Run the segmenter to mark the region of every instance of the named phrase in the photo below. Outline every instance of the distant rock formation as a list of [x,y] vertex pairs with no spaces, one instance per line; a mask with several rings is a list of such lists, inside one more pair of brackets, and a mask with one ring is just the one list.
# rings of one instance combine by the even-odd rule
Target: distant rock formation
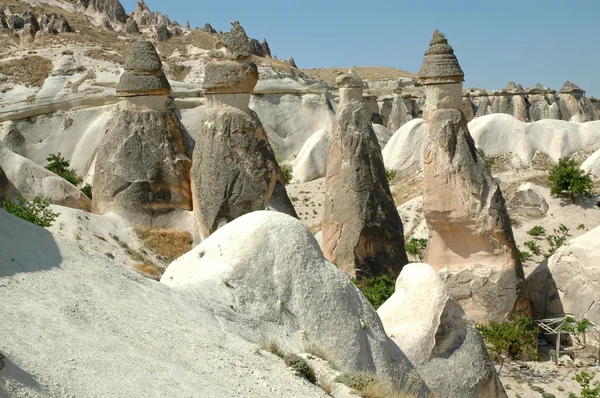
[[202,29],[201,30],[206,33],[208,33],[212,35],[217,35],[217,31],[208,23],[205,23]]
[[401,89],[395,90],[391,111],[388,117],[387,128],[393,133],[409,121],[419,117],[419,108],[416,102],[410,99],[410,94],[402,93]]
[[427,264],[408,264],[403,269],[396,283],[395,293],[377,310],[386,332],[407,356],[431,391],[437,397],[486,398],[498,398],[507,396],[487,352],[485,344],[481,336],[458,303],[452,296],[434,268]]
[[371,124],[371,114],[362,101],[364,84],[351,70],[348,74],[340,75],[336,80],[340,87],[340,107],[329,142],[326,177],[326,195],[322,228],[323,240],[323,252],[326,258],[335,264],[350,277],[367,277],[385,275],[397,276],[408,261],[404,246],[403,227],[392,197],[388,184],[380,146]]
[[524,293],[524,275],[503,196],[487,165],[478,153],[468,129],[466,117],[461,111],[462,103],[462,83],[464,75],[456,58],[444,35],[436,30],[434,34],[418,75],[425,87],[426,99],[425,117],[426,129],[424,160],[424,215],[429,231],[429,236],[425,262],[434,266],[445,280],[452,293],[474,322],[499,321],[516,312],[528,312],[528,302]]
[[285,62],[291,66],[292,68],[296,68],[296,69],[298,68],[293,57],[289,57]]
[[131,18],[129,18],[126,23],[125,28],[125,33],[129,34],[130,35],[137,35],[141,34],[139,27],[135,19]]
[[189,171],[192,163],[185,153],[180,123],[174,111],[165,108],[165,102],[170,91],[170,86],[162,70],[162,64],[153,44],[140,38],[133,44],[125,65],[125,73],[121,76],[116,92],[121,101],[110,118],[106,134],[98,150],[93,187],[93,209],[98,213],[116,212],[136,226],[168,226],[175,222],[183,210],[192,210],[190,180]]
[[270,47],[266,39],[263,39],[262,43],[261,41],[261,46],[266,57],[272,57],[272,53],[271,52]]
[[209,109],[205,111],[194,151],[192,172],[194,211],[199,222],[201,237],[205,239],[223,225],[249,212],[266,209],[273,195],[279,195],[274,206],[281,207],[285,202],[295,217],[293,209],[284,187],[283,176],[259,118],[248,106],[251,95],[258,81],[258,68],[251,60],[251,50],[247,35],[238,22],[234,20],[232,30],[221,37],[210,52],[211,59],[205,70],[205,79],[203,85]]
[[84,9],[86,14],[97,16],[98,15],[106,16],[110,22],[118,22],[124,24],[126,23],[128,16],[119,0],[79,0],[79,5]]
[[139,29],[148,29],[154,32],[158,41],[165,41],[174,36],[181,36],[183,32],[182,28],[175,22],[170,20],[169,17],[159,12],[152,12],[146,4],[142,1],[137,3],[136,9],[132,14],[132,19],[134,19],[137,24]]

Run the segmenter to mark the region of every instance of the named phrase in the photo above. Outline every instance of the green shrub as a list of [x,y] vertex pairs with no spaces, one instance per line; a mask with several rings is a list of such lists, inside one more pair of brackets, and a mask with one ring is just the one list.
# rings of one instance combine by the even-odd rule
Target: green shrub
[[495,160],[492,158],[487,156],[483,149],[479,149],[478,152],[479,154],[488,166],[490,169],[495,164]]
[[37,197],[32,201],[27,201],[23,199],[19,199],[14,203],[10,198],[6,198],[4,202],[4,207],[6,211],[22,219],[42,227],[50,227],[55,219],[59,214],[57,213],[53,213],[49,207],[50,204],[50,200]]
[[520,317],[507,321],[500,322],[490,321],[488,325],[477,325],[477,328],[486,342],[491,351],[497,355],[501,360],[500,373],[504,360],[509,357],[515,359],[523,355],[537,357],[537,336],[539,332],[538,328],[530,318],[526,317]]
[[80,184],[81,178],[77,177],[73,169],[69,169],[70,163],[66,160],[62,156],[60,152],[56,154],[52,154],[45,159],[50,163],[47,164],[46,169],[56,174],[69,182],[74,185]]
[[354,372],[352,373],[345,373],[341,374],[334,379],[334,382],[340,383],[345,385],[355,390],[360,391],[378,382],[378,378],[372,373],[368,372]]
[[545,229],[541,226],[537,225],[533,227],[526,233],[530,235],[530,236],[539,237],[545,235]]
[[92,199],[92,187],[88,182],[86,185],[81,188],[81,192],[85,194],[89,199]]
[[352,279],[353,283],[361,290],[366,299],[370,302],[374,309],[378,309],[395,291],[395,281],[387,275],[385,275],[374,278]]
[[525,241],[524,244],[534,255],[540,255],[541,253],[541,252],[540,248],[535,241],[529,240],[530,241]]
[[292,165],[288,164],[281,164],[280,167],[283,175],[284,181],[286,185],[290,183],[292,183],[291,182],[293,178],[293,169]]
[[550,170],[548,178],[550,182],[551,192],[552,195],[557,196],[564,194],[570,195],[572,202],[575,203],[575,197],[584,194],[589,195],[593,186],[593,183],[589,174],[585,174],[579,167],[576,161],[565,158],[561,158],[558,165]]
[[299,356],[295,354],[289,354],[284,357],[285,364],[295,370],[296,374],[299,376],[304,377],[312,383],[316,383],[316,378],[313,370],[306,360]]
[[395,179],[397,174],[397,171],[394,169],[387,169],[387,168],[385,169],[386,173],[386,178],[388,182],[388,183]]
[[578,382],[581,388],[580,398],[596,398],[600,397],[600,381],[595,381],[592,386],[591,382],[592,382],[596,374],[583,371],[576,374],[576,376],[572,379]]
[[549,257],[561,246],[566,243],[567,238],[572,235],[569,232],[569,228],[562,224],[559,224],[558,228],[554,228],[553,234],[546,237],[549,247],[549,251],[546,256]]
[[533,256],[532,255],[530,252],[518,250],[521,262],[524,262],[532,259]]
[[411,240],[405,245],[405,249],[407,253],[412,255],[422,261],[424,257],[424,250],[427,246],[427,239],[423,239],[411,238]]

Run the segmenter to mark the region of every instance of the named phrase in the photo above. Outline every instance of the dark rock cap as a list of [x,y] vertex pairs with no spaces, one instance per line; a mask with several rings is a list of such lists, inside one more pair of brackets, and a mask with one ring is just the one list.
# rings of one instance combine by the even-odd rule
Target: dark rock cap
[[336,84],[341,88],[364,88],[364,82],[360,78],[353,70],[349,70],[347,73],[340,75],[336,78]]
[[582,90],[580,87],[573,83],[567,80],[562,87],[562,88],[557,92],[561,94],[570,93],[585,93],[585,90]]
[[143,39],[138,39],[132,46],[124,67],[125,71],[121,77],[116,89],[116,96],[134,96],[157,95],[167,95],[171,92],[171,87],[162,69],[162,64],[154,46],[152,43]]
[[420,81],[423,85],[439,84],[460,83],[464,81],[464,74],[460,66],[452,48],[448,43],[443,33],[435,29],[429,48],[425,53],[423,62],[418,74]]

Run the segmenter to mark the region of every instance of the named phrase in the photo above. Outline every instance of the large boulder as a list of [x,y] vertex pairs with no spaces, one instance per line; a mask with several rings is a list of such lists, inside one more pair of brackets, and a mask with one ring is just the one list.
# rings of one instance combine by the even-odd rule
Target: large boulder
[[323,251],[326,258],[334,263],[343,271],[351,277],[365,277],[386,274],[396,277],[404,264],[408,262],[404,247],[403,228],[388,185],[381,149],[379,145],[371,123],[370,112],[362,101],[362,81],[355,75],[351,73],[337,77],[342,86],[340,90],[340,108],[329,142],[326,178],[326,195],[323,220]]
[[300,150],[295,160],[293,170],[293,177],[295,182],[302,183],[312,181],[325,176],[326,170],[328,152],[329,138],[330,133],[326,130],[319,130],[309,137]]
[[600,149],[595,152],[583,162],[580,168],[584,173],[589,174],[596,178],[600,179]]
[[413,367],[396,345],[389,340],[375,311],[349,279],[334,266],[325,260],[314,237],[300,221],[279,213],[262,211],[248,214],[239,218],[220,229],[192,250],[172,263],[160,280],[175,291],[197,296],[200,301],[216,301],[231,308],[241,316],[252,321],[256,328],[254,334],[246,337],[257,342],[266,337],[277,341],[286,349],[297,350],[309,341],[326,351],[346,371],[372,371],[385,380],[406,380]]
[[600,252],[600,226],[570,241],[561,247],[546,261],[539,266],[527,279],[527,290],[530,294],[533,315],[537,319],[562,317],[569,314],[579,319],[587,318],[596,324],[600,324],[600,308],[597,304],[600,300]]
[[507,202],[507,209],[512,216],[520,216],[532,218],[540,218],[545,216],[548,212],[549,206],[542,191],[542,188],[532,183],[524,183],[517,191]]
[[421,119],[414,119],[403,125],[397,132],[395,132],[382,151],[385,167],[387,169],[391,169],[395,170],[397,176],[402,177],[412,174],[423,168],[423,157],[425,130],[425,120]]
[[482,337],[456,300],[452,296],[434,268],[427,264],[412,263],[404,267],[396,283],[395,293],[377,310],[386,332],[408,357],[432,392],[439,397],[484,398],[507,397],[493,365],[489,357]]
[[66,206],[88,211],[91,210],[91,200],[86,196],[75,186],[48,170],[38,165],[26,158],[14,153],[4,146],[0,145],[0,168],[4,170],[5,176],[15,190],[10,196],[21,197],[31,201],[37,197],[44,199],[48,199],[54,204]]

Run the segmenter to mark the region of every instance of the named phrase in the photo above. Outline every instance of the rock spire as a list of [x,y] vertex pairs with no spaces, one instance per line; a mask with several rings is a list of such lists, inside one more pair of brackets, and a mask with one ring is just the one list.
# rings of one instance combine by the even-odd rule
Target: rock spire
[[454,53],[453,48],[449,45],[447,40],[443,33],[435,29],[429,48],[425,53],[422,65],[418,73],[418,77],[423,85],[436,84],[459,83],[464,82],[464,74]]
[[132,45],[131,50],[124,67],[125,71],[121,77],[116,89],[116,95],[119,97],[138,96],[161,95],[168,95],[171,91],[171,87],[162,69],[162,63],[153,44],[143,39],[139,39]]

